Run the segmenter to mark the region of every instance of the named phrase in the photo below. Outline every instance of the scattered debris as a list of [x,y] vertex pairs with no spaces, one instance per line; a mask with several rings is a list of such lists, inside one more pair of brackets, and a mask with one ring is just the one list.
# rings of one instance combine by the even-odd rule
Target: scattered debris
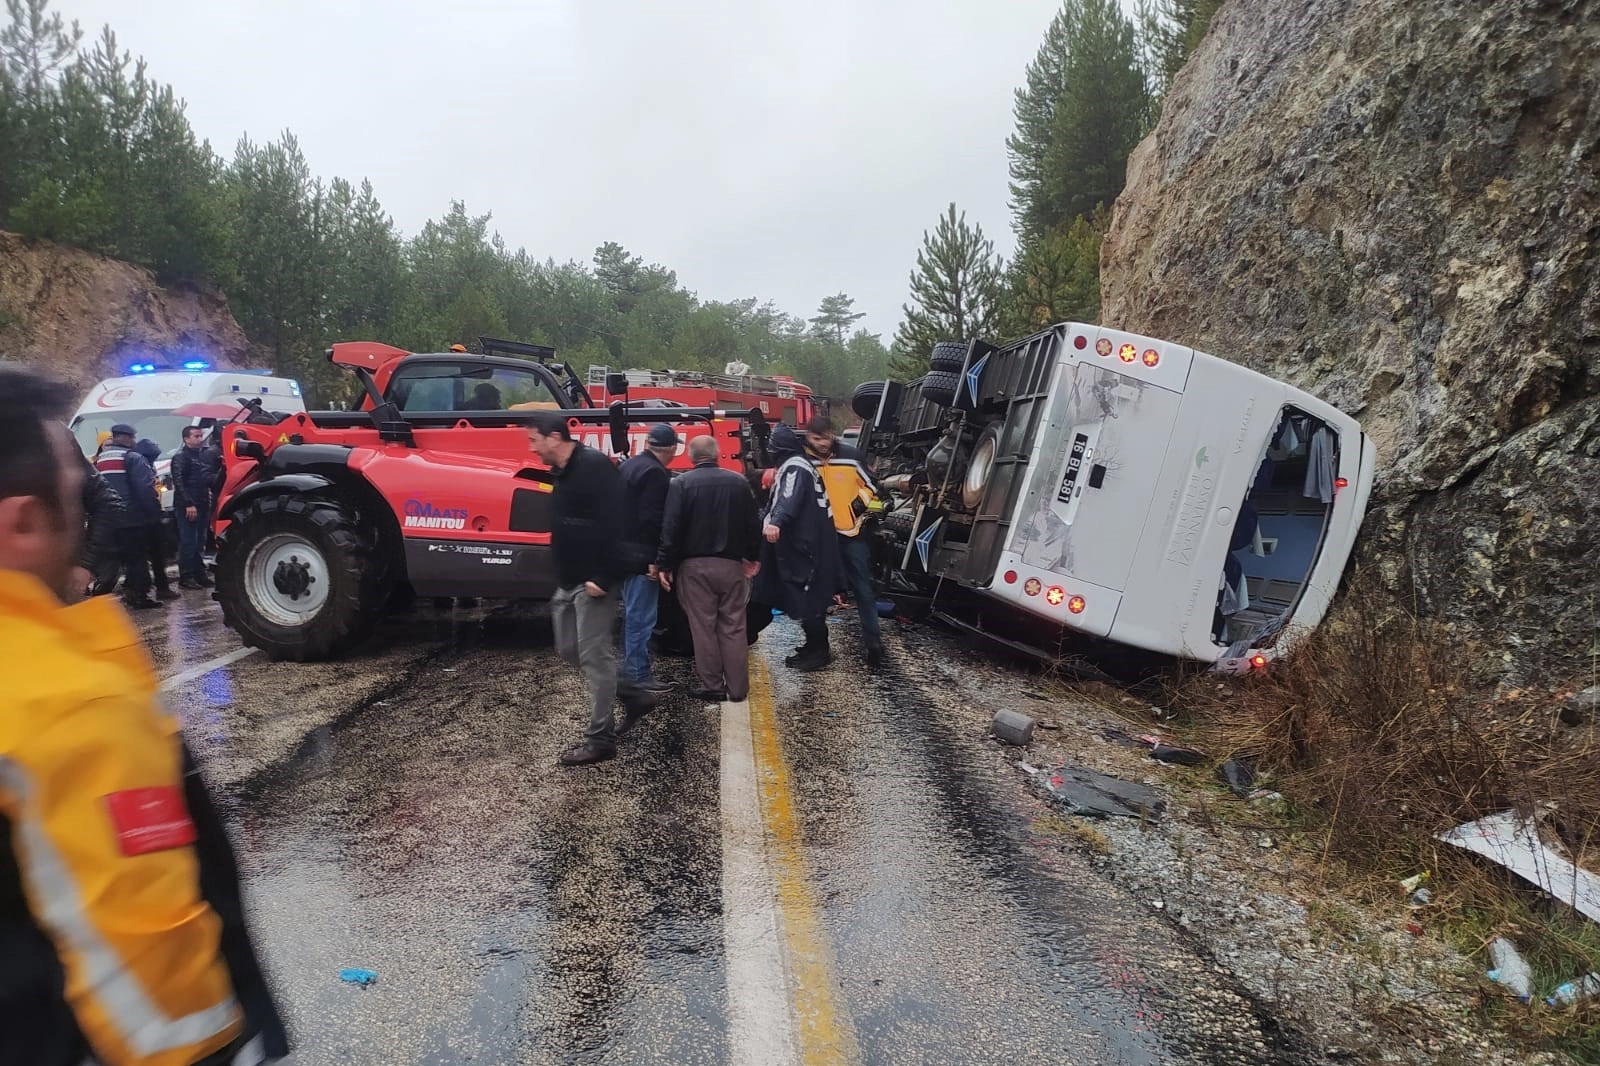
[[1555,1007],[1570,1005],[1588,997],[1600,995],[1600,973],[1590,973],[1580,979],[1567,982],[1558,987],[1545,1001],[1548,1006]]
[[1536,820],[1515,810],[1506,810],[1437,835],[1437,839],[1484,856],[1504,867],[1580,912],[1591,920],[1600,921],[1600,876],[1580,868],[1540,840]]
[[1043,777],[1045,794],[1065,807],[1070,813],[1100,817],[1117,817],[1156,818],[1165,812],[1167,802],[1152,788],[1079,767],[1067,765],[1052,771]]
[[1276,791],[1258,789],[1249,794],[1248,799],[1252,803],[1276,807],[1286,803],[1283,795]]
[[1502,937],[1490,942],[1489,949],[1495,967],[1487,972],[1488,978],[1507,987],[1523,1002],[1531,1001],[1533,991],[1533,980],[1531,970],[1512,942]]
[[1408,898],[1408,905],[1414,908],[1418,908],[1426,906],[1432,902],[1432,895],[1430,890],[1426,888],[1420,888]]
[[1404,927],[1406,931],[1414,936],[1419,937],[1423,935],[1423,929],[1417,922],[1408,922]]
[[1597,720],[1600,716],[1600,686],[1595,686],[1575,694],[1564,701],[1558,713],[1561,721],[1570,726],[1576,726]]
[[369,986],[377,981],[378,975],[375,971],[358,968],[345,968],[340,973],[340,979],[347,983],[357,984],[364,988]]
[[1152,746],[1149,757],[1165,763],[1189,766],[1197,766],[1204,762],[1206,757],[1203,753],[1195,749],[1161,743]]
[[1400,886],[1408,895],[1417,891],[1430,877],[1430,871],[1423,871],[1423,872],[1404,879],[1399,882]]
[[1100,734],[1103,739],[1136,747],[1149,747],[1140,740],[1120,727],[1112,725],[1103,725],[1100,729]]
[[1270,849],[1274,847],[1275,843],[1273,839],[1269,836],[1262,836],[1258,842],[1258,846],[1263,849]]
[[1241,797],[1250,796],[1254,789],[1255,776],[1253,768],[1248,762],[1235,758],[1230,758],[1218,766],[1218,776],[1235,794]]
[[1024,761],[1018,761],[1017,767],[1030,775],[1036,775],[1040,772],[1039,769]]
[[1031,742],[1036,721],[1030,716],[1008,709],[1001,709],[995,713],[991,727],[993,735],[1004,742],[1017,746],[1025,746]]

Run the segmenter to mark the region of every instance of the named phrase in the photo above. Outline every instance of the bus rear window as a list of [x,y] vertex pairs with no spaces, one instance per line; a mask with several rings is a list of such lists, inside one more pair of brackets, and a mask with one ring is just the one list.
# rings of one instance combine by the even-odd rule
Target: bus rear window
[[1292,406],[1284,408],[1261,457],[1249,490],[1241,506],[1225,563],[1214,617],[1213,640],[1224,646],[1243,640],[1265,645],[1290,619],[1321,552],[1334,499],[1338,454],[1338,433],[1316,418]]

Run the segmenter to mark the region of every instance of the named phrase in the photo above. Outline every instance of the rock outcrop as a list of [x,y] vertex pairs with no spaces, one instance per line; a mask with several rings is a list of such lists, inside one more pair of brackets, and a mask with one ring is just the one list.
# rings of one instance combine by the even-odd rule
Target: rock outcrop
[[1135,151],[1102,253],[1103,321],[1222,354],[1311,391],[1360,418],[1383,461],[1360,552],[1400,597],[1482,639],[1508,673],[1547,679],[1583,676],[1600,656],[1600,117],[1600,0],[1503,0],[1488,5],[1433,0],[1229,0],[1170,92],[1157,128]]
[[162,286],[149,270],[84,251],[0,232],[0,357],[38,364],[85,390],[103,378],[123,374],[130,363],[148,361],[175,363],[194,358],[204,358],[219,370],[263,366],[219,291],[191,284]]

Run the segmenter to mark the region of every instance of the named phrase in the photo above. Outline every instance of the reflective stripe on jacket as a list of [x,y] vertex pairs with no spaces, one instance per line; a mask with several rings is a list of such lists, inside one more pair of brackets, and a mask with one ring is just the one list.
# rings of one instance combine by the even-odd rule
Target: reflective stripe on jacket
[[870,504],[876,494],[871,477],[860,463],[852,459],[833,457],[822,462],[818,468],[822,483],[830,504],[835,528],[841,535],[852,537],[859,533],[870,512]]
[[34,926],[47,937],[55,958],[0,957],[0,1048],[57,1047],[38,1027],[60,1024],[60,1018],[28,1009],[42,989],[66,1003],[96,1061],[111,1066],[187,1066],[228,1046],[241,1032],[242,1020],[220,949],[221,921],[201,897],[200,870],[186,805],[177,724],[158,709],[155,672],[131,622],[111,596],[65,607],[32,576],[0,570],[0,655],[8,698],[0,708],[0,847],[20,885],[0,886],[0,899],[13,902],[0,911],[0,935]]

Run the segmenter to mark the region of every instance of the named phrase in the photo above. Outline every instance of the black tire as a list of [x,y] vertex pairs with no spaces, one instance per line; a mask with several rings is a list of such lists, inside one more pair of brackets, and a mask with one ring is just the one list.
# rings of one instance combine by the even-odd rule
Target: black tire
[[857,386],[850,400],[851,410],[865,422],[875,418],[885,389],[885,381],[868,381]]
[[966,359],[968,344],[960,342],[940,342],[933,347],[929,361],[930,371],[960,374]]
[[884,532],[895,536],[901,539],[909,538],[913,532],[915,516],[915,512],[910,510],[887,512],[881,517],[881,527]]
[[336,657],[369,637],[389,595],[375,539],[362,531],[353,506],[325,497],[286,494],[251,500],[234,513],[219,542],[216,571],[217,595],[226,625],[238,632],[245,645],[260,648],[275,660],[310,661]]
[[663,657],[682,658],[692,658],[694,653],[692,632],[689,627],[687,617],[675,592],[663,591],[658,597],[657,620],[653,648],[656,654]]
[[951,406],[955,401],[956,393],[960,385],[960,375],[954,372],[930,371],[922,380],[921,393],[922,397],[939,406]]

